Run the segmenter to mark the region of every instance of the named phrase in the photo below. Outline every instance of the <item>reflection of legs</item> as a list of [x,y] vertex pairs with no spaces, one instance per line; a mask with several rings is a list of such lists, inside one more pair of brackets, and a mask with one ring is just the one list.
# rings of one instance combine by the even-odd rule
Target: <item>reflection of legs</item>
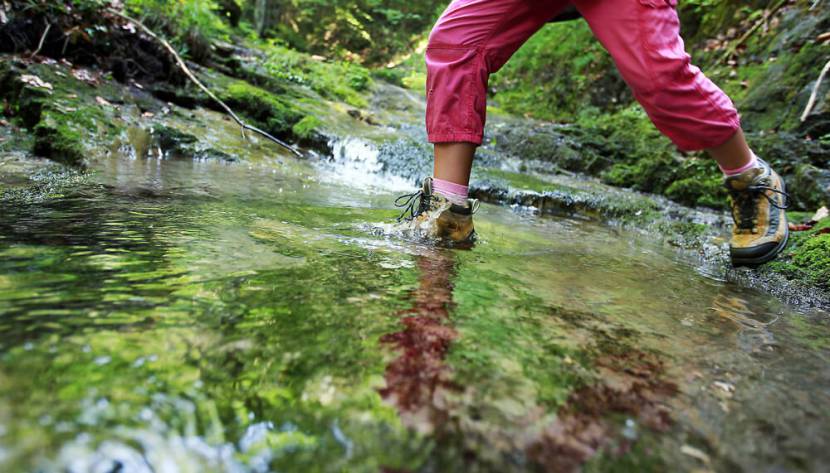
[[381,392],[384,398],[394,403],[398,409],[405,424],[424,430],[432,431],[440,427],[448,418],[440,403],[443,390],[451,388],[444,360],[451,343],[458,336],[454,329],[447,325],[449,318],[449,310],[453,303],[452,295],[455,259],[452,252],[446,251],[419,257],[417,263],[420,272],[419,287],[413,292],[413,307],[402,312],[404,330],[383,337],[381,341],[391,344],[402,353],[388,365],[385,373],[386,387]]
[[445,182],[467,187],[475,149],[481,142],[486,118],[486,92],[489,75],[499,70],[514,52],[549,19],[568,4],[568,0],[539,0],[531,2],[523,0],[455,0],[446,10],[435,26],[430,36],[426,57],[428,74],[427,83],[427,129],[430,142],[435,143],[435,185],[437,193],[454,194],[467,191],[459,187],[445,186]]

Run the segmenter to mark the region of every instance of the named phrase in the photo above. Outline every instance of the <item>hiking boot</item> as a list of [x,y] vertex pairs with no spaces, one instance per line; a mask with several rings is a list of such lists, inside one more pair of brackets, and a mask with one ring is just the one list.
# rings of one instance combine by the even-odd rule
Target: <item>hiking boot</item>
[[734,226],[730,243],[730,251],[733,265],[758,265],[772,260],[786,245],[788,238],[788,225],[785,211],[789,203],[789,197],[786,193],[784,183],[778,174],[774,172],[766,162],[758,158],[758,165],[738,175],[726,177],[724,183],[729,193]]
[[432,178],[425,178],[423,184],[422,189],[412,194],[404,195],[395,200],[395,205],[404,209],[402,213],[397,219],[405,231],[410,232],[415,236],[443,241],[457,245],[468,245],[473,243],[475,239],[475,234],[472,216],[478,208],[478,200],[470,199],[463,205],[453,203],[441,195],[433,193],[432,184]]

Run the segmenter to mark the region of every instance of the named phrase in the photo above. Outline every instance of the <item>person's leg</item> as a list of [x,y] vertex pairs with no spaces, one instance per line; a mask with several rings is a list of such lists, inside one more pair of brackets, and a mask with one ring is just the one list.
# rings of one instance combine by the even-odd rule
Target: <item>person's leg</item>
[[622,76],[657,128],[668,137],[683,151],[708,150],[728,168],[740,167],[752,154],[742,138],[738,114],[730,99],[697,68],[692,64],[680,34],[680,24],[675,7],[678,0],[574,0],[575,4],[588,22],[594,34],[612,56]]
[[757,163],[756,157],[747,144],[743,131],[739,128],[733,136],[723,144],[718,146],[707,149],[707,152],[715,159],[723,173],[728,176],[739,174],[756,165]]
[[787,201],[782,180],[766,163],[756,157],[747,144],[740,126],[738,114],[730,99],[691,63],[680,34],[680,24],[675,7],[678,0],[573,0],[575,4],[586,19],[595,35],[612,55],[621,74],[657,128],[683,150],[705,150],[716,160],[726,176],[725,183],[730,195],[735,223],[731,245],[732,259],[737,264],[754,264],[766,262],[782,250],[787,240],[786,205]]
[[435,144],[434,187],[436,191],[459,200],[465,197],[476,147],[481,143],[485,122],[487,86],[489,75],[499,70],[514,52],[549,19],[568,5],[568,0],[454,0],[433,28],[426,51],[427,75],[427,111],[426,122],[429,141]]
[[463,185],[468,185],[474,155],[477,145],[472,143],[462,142],[449,143],[436,143],[434,146],[434,178],[440,179]]

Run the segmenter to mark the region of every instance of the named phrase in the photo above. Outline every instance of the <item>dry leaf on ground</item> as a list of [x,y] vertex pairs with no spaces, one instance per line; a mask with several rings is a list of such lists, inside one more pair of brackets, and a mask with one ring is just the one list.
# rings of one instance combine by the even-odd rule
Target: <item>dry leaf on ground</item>
[[682,453],[691,457],[695,458],[708,465],[711,461],[709,455],[701,450],[696,448],[689,445],[684,445],[680,448]]
[[49,83],[34,75],[25,74],[20,76],[21,81],[28,85],[38,88],[43,88],[52,91],[54,87]]
[[95,87],[99,86],[99,75],[94,73],[87,69],[83,68],[76,69],[72,69],[71,73],[75,78]]

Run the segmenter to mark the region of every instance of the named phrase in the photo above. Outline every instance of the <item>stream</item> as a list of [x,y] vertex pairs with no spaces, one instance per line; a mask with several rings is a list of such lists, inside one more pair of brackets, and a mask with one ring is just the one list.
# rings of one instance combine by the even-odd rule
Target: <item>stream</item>
[[827,313],[786,305],[770,296],[713,278],[683,255],[650,237],[575,217],[538,216],[521,209],[483,205],[475,218],[480,240],[471,250],[443,249],[403,238],[392,231],[394,196],[412,191],[404,180],[372,172],[372,162],[297,161],[264,143],[245,144],[229,124],[204,139],[222,142],[236,161],[178,159],[156,152],[121,146],[95,165],[91,181],[62,197],[29,204],[0,204],[0,470],[90,472],[441,471],[827,471],[830,456],[830,319]]

